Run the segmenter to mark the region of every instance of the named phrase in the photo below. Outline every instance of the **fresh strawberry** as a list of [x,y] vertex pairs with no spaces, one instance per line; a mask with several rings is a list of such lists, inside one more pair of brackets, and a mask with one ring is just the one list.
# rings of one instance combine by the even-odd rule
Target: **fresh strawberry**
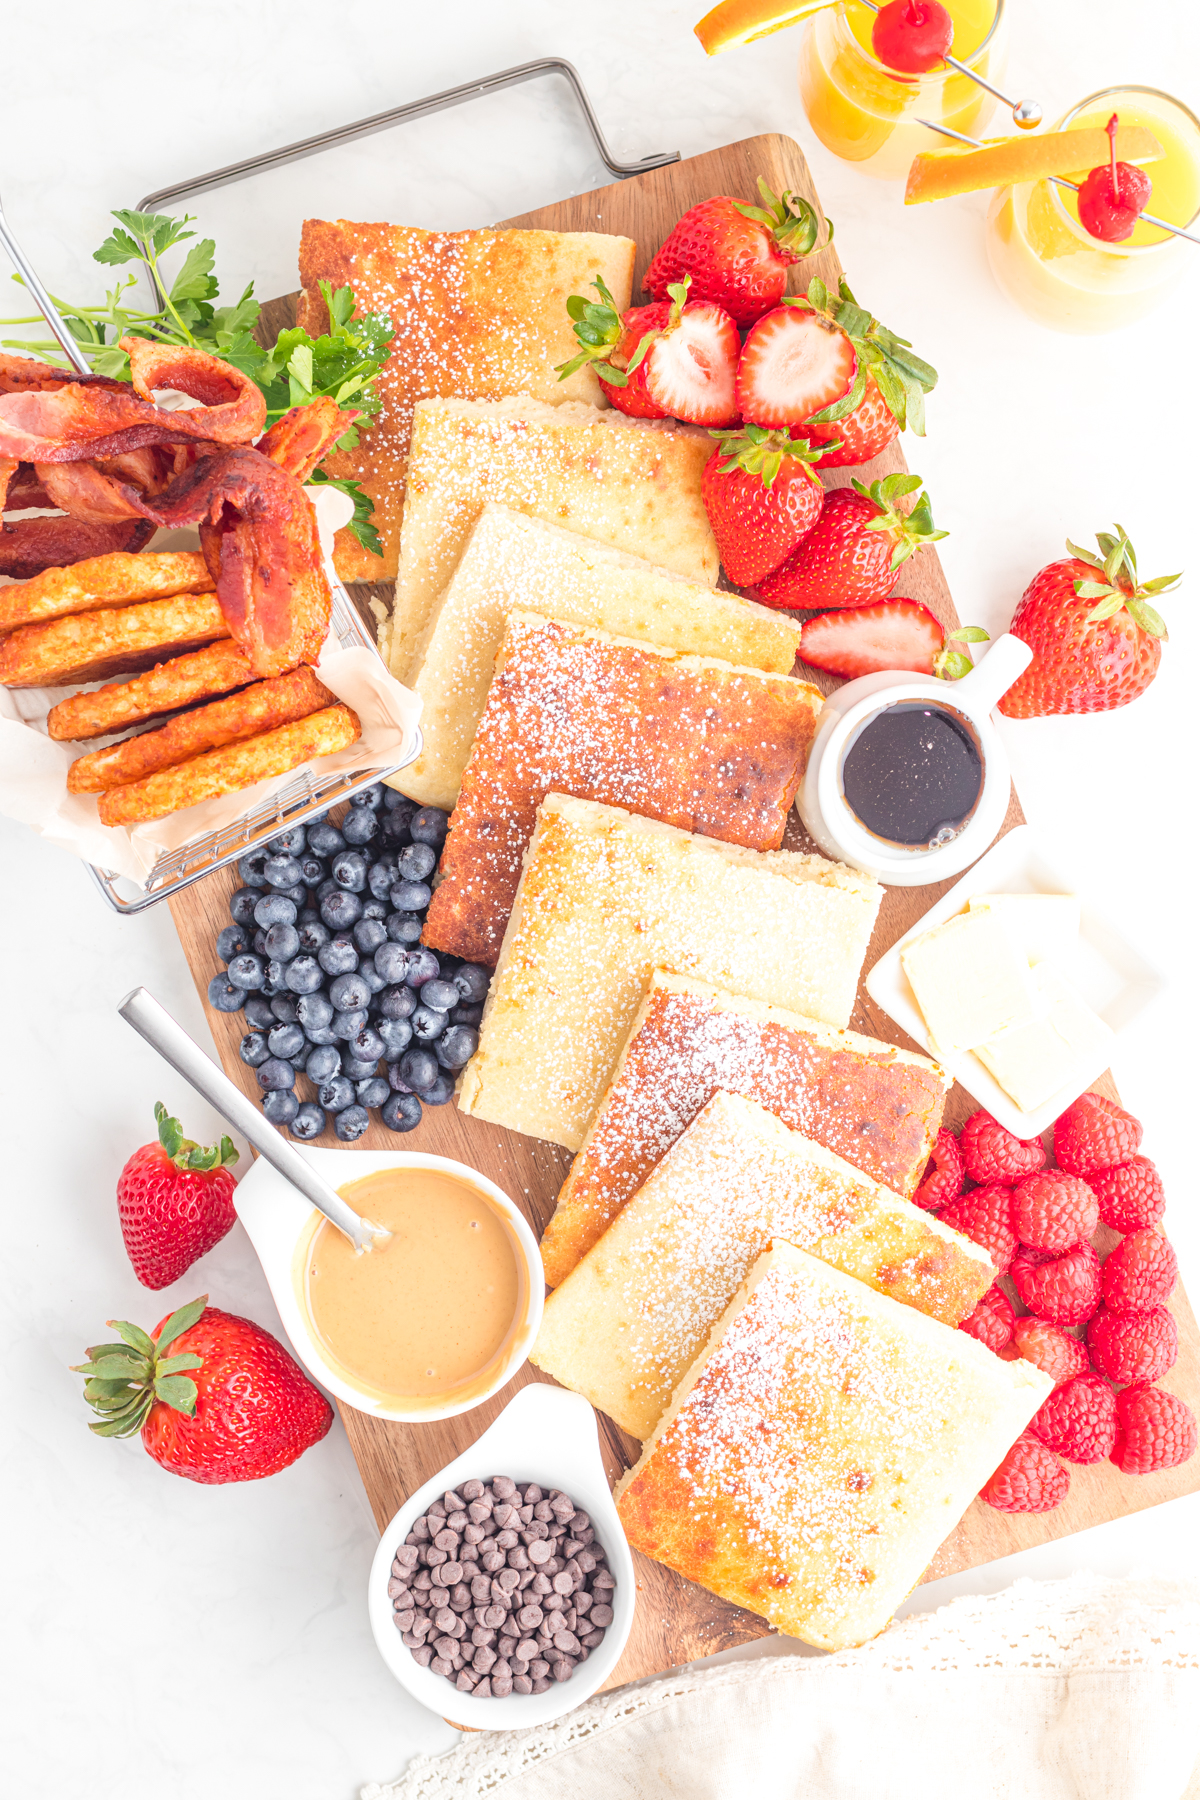
[[820,518],[791,557],[760,586],[759,599],[776,608],[813,610],[871,604],[886,597],[894,587],[900,567],[920,548],[948,534],[934,527],[927,493],[905,514],[894,503],[921,488],[919,476],[895,473],[866,487],[859,482],[827,492]]
[[901,427],[872,374],[868,373],[864,379],[862,396],[854,408],[836,422],[808,421],[796,431],[822,452],[818,466],[824,469],[861,466],[873,460],[899,435]]
[[936,1210],[956,1199],[963,1191],[965,1172],[963,1160],[958,1140],[949,1129],[939,1128],[925,1174],[913,1197],[915,1204],[926,1209]]
[[841,397],[823,403],[798,425],[796,432],[824,450],[819,467],[854,466],[873,459],[903,429],[910,428],[918,435],[924,435],[924,396],[936,386],[937,371],[914,354],[910,344],[885,328],[868,312],[859,306],[843,278],[836,296],[818,279],[811,282],[805,296],[786,296],[782,305],[810,311],[814,317],[845,334],[854,351],[856,368],[853,382]]
[[1051,1511],[1065,1499],[1070,1483],[1069,1472],[1058,1458],[1030,1432],[1024,1432],[1017,1440],[979,1494],[979,1498],[997,1510],[1012,1513]]
[[1014,1326],[1013,1341],[1021,1357],[1032,1362],[1050,1376],[1058,1385],[1086,1371],[1089,1365],[1087,1351],[1082,1343],[1057,1326],[1028,1315],[1017,1319]]
[[[645,290],[659,300],[667,299],[670,286],[690,275],[692,300],[710,301],[724,309],[739,327],[746,327],[781,302],[789,267],[814,250],[821,226],[815,210],[798,193],[785,191],[779,198],[759,176],[760,206],[751,206],[727,196],[710,198],[688,210],[675,225],[651,262],[644,279]],[[829,227],[826,242],[833,236]]]
[[850,678],[877,672],[911,670],[952,680],[968,673],[973,666],[967,654],[949,647],[953,641],[974,642],[984,640],[988,634],[975,627],[960,628],[947,634],[931,612],[917,601],[901,598],[861,607],[846,607],[809,618],[802,627],[800,657],[813,667]]
[[1178,1272],[1176,1253],[1167,1238],[1156,1230],[1146,1229],[1129,1234],[1106,1258],[1102,1273],[1102,1290],[1105,1303],[1115,1312],[1140,1312],[1166,1303],[1174,1289]]
[[706,464],[703,476],[703,499],[727,577],[737,586],[753,587],[786,558],[820,515],[824,489],[811,468],[812,452],[786,435],[750,426],[740,433],[719,436],[719,448]]
[[1087,1325],[1087,1340],[1093,1364],[1097,1370],[1118,1385],[1157,1380],[1175,1364],[1178,1352],[1178,1330],[1174,1319],[1165,1306],[1158,1305],[1141,1312],[1116,1312],[1102,1304]]
[[871,42],[875,55],[887,68],[910,74],[930,72],[941,65],[953,42],[954,27],[951,15],[937,0],[889,0],[877,10],[872,27]]
[[1089,1240],[1097,1227],[1099,1212],[1096,1195],[1083,1181],[1060,1170],[1038,1170],[1022,1180],[1015,1189],[1015,1214],[1018,1237],[1023,1245],[1060,1253]]
[[1105,126],[1110,142],[1110,160],[1092,169],[1079,186],[1077,209],[1080,222],[1089,234],[1105,242],[1120,242],[1130,238],[1152,191],[1152,181],[1145,171],[1135,165],[1116,160],[1116,143],[1119,115],[1114,113]]
[[1154,1226],[1162,1219],[1165,1209],[1165,1196],[1162,1181],[1155,1166],[1147,1157],[1133,1156],[1126,1162],[1090,1172],[1088,1182],[1097,1197],[1101,1219],[1104,1224],[1123,1234]]
[[937,1216],[941,1222],[960,1232],[987,1250],[999,1274],[1007,1274],[1017,1248],[1018,1240],[1014,1222],[1012,1189],[998,1184],[975,1187],[942,1209]]
[[1013,1337],[1014,1313],[1008,1298],[1000,1287],[994,1284],[983,1295],[970,1315],[959,1324],[958,1328],[975,1338],[996,1354],[1006,1349]]
[[206,1485],[258,1479],[282,1470],[327,1434],[333,1419],[330,1404],[276,1339],[253,1322],[207,1306],[205,1295],[173,1312],[150,1336],[127,1321],[107,1321],[123,1341],[88,1348],[88,1362],[75,1370],[87,1376],[84,1395],[102,1418],[89,1427],[100,1437],[127,1437],[140,1430],[145,1450],[167,1470]]
[[1180,1465],[1191,1458],[1197,1447],[1197,1422],[1192,1409],[1175,1394],[1148,1384],[1139,1384],[1126,1389],[1117,1396],[1118,1433],[1110,1458],[1122,1472],[1141,1475]]
[[596,280],[600,303],[572,295],[566,305],[582,349],[557,370],[561,381],[586,363],[592,365],[607,397],[617,409],[635,417],[672,417],[713,427],[736,424],[735,378],[741,342],[733,320],[715,304],[688,301],[688,281],[672,286],[671,299],[628,310],[618,318],[611,293],[601,279]]
[[1090,1245],[1083,1245],[1057,1256],[1052,1253],[1022,1246],[1013,1261],[1010,1271],[1017,1292],[1023,1304],[1040,1319],[1061,1326],[1077,1325],[1090,1318],[1100,1301],[1100,1263],[1095,1251]]
[[850,393],[856,380],[857,360],[853,345],[847,336],[814,312],[801,313],[783,304],[757,321],[747,336],[738,366],[736,388],[738,408],[745,422],[776,428],[797,425],[814,412],[834,405]]
[[1117,1432],[1116,1402],[1112,1389],[1099,1375],[1082,1373],[1056,1388],[1035,1415],[1027,1429],[1056,1454],[1076,1463],[1089,1464],[1105,1460],[1113,1449]]
[[1020,600],[1008,630],[1033,648],[1033,660],[999,702],[999,710],[1010,719],[1109,710],[1131,703],[1147,689],[1158,669],[1167,627],[1149,600],[1177,585],[1178,574],[1139,584],[1134,551],[1123,528],[1117,525],[1118,536],[1096,534],[1104,559],[1067,541],[1070,558],[1048,564],[1033,578]]
[[1002,1126],[985,1109],[979,1109],[967,1119],[961,1130],[960,1144],[968,1177],[981,1183],[998,1182],[1012,1186],[1043,1166],[1046,1159],[1041,1139],[1021,1140]]
[[1144,1132],[1140,1122],[1113,1102],[1098,1094],[1089,1091],[1080,1096],[1056,1121],[1054,1129],[1054,1153],[1058,1166],[1070,1173],[1088,1179],[1095,1170],[1125,1162],[1137,1152]]
[[125,1247],[139,1282],[153,1290],[162,1289],[180,1278],[195,1261],[215,1246],[232,1228],[237,1219],[233,1204],[234,1181],[230,1168],[239,1155],[230,1138],[224,1135],[217,1146],[203,1148],[184,1138],[181,1127],[160,1102],[155,1104],[158,1140],[136,1150],[124,1166],[117,1185],[119,1216]]

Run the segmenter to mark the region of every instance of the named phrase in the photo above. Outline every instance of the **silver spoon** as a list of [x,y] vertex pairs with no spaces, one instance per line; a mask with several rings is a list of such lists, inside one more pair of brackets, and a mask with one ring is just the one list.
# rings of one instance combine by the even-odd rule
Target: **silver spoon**
[[293,1147],[279,1135],[248,1098],[226,1076],[143,986],[133,989],[118,1006],[118,1012],[183,1078],[244,1136],[251,1146],[348,1238],[357,1252],[368,1252],[391,1237],[391,1233],[356,1214]]
[[[940,60],[983,88],[1010,109],[1014,121],[1021,130],[1035,129],[1043,120],[1043,111],[1039,103],[1029,98],[1014,102],[980,75],[952,56],[946,55]],[[861,4],[874,13],[879,13],[880,7],[871,0],[860,0]],[[922,119],[916,123],[926,124]]]

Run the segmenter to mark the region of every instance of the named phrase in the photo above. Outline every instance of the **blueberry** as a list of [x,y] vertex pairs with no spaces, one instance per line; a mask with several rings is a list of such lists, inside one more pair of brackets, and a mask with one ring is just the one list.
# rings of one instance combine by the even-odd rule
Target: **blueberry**
[[444,1073],[439,1073],[435,1082],[428,1088],[421,1091],[421,1098],[424,1104],[434,1106],[447,1104],[453,1095],[455,1083]]
[[478,1048],[479,1034],[474,1028],[453,1024],[439,1039],[436,1052],[440,1064],[445,1068],[455,1070],[464,1066]]
[[314,902],[318,909],[321,903],[329,894],[342,891],[331,876],[327,876],[316,888],[313,896]]
[[398,984],[405,982],[411,958],[408,951],[403,945],[386,940],[375,949],[373,957],[373,966],[386,982]]
[[279,969],[282,965],[274,964],[268,964],[268,974],[259,991],[263,997],[270,999],[277,995],[283,987],[282,979],[277,981],[272,978],[270,972],[271,968]]
[[261,895],[254,886],[245,886],[236,890],[231,896],[229,902],[229,911],[236,924],[247,927],[252,923],[254,908]]
[[410,834],[414,843],[426,844],[436,850],[440,849],[446,835],[449,815],[440,808],[427,806],[419,809],[412,819],[410,825]]
[[382,1036],[368,1023],[352,1039],[347,1041],[347,1047],[357,1059],[377,1065],[384,1053],[384,1044]]
[[320,913],[323,922],[335,931],[349,930],[362,915],[362,903],[354,893],[347,891],[338,891],[327,894],[320,902]]
[[390,901],[393,908],[398,911],[409,912],[424,912],[430,902],[432,891],[427,882],[402,880],[392,887],[390,894]]
[[388,985],[385,979],[374,967],[372,962],[363,962],[358,972],[370,991],[372,999]]
[[224,1013],[232,1013],[241,1009],[246,999],[246,990],[232,982],[225,973],[213,976],[208,985],[207,994],[209,1005],[216,1011]]
[[484,1009],[482,1004],[469,1004],[465,1002],[460,1002],[450,1011],[451,1022],[456,1025],[469,1026],[477,1025],[481,1021]]
[[366,1007],[370,997],[370,991],[357,972],[348,972],[339,975],[333,979],[328,988],[328,994],[334,1008],[340,1011],[350,1011]]
[[316,955],[322,946],[329,942],[331,934],[328,928],[320,921],[319,917],[315,913],[313,918],[298,925],[299,948],[302,953]]
[[246,999],[245,1012],[247,1023],[257,1030],[270,1030],[277,1021],[272,1009],[271,1001],[258,994],[254,994]]
[[302,931],[306,925],[320,924],[319,913],[314,905],[306,905],[299,909],[295,923],[298,931]]
[[426,843],[418,842],[410,845],[403,850],[398,859],[400,879],[415,882],[425,882],[433,872],[438,860],[435,850]]
[[354,1038],[368,1022],[368,1015],[365,1008],[335,1012],[329,1028],[336,1039],[347,1042]]
[[233,957],[250,949],[250,939],[244,926],[234,924],[224,927],[218,934],[215,947],[217,955],[223,963],[228,963]]
[[253,952],[268,960],[266,945],[266,933],[262,928],[256,927],[254,933],[252,944]]
[[390,1094],[388,1082],[384,1078],[372,1076],[358,1082],[356,1086],[356,1097],[359,1104],[369,1108],[380,1108],[385,1104]]
[[259,1065],[256,1072],[259,1085],[264,1091],[274,1091],[292,1089],[296,1074],[290,1061],[275,1057],[270,1057]]
[[316,1087],[340,1073],[340,1057],[335,1045],[320,1045],[311,1051],[305,1064],[305,1074]]
[[242,1061],[252,1068],[256,1068],[266,1061],[271,1053],[264,1035],[257,1031],[249,1031],[243,1037],[239,1045],[239,1055]]
[[368,872],[368,888],[373,898],[382,901],[387,900],[392,886],[398,878],[396,865],[389,860],[383,860],[375,862]]
[[326,1046],[335,1044],[337,1040],[330,1026],[321,1026],[311,1025],[306,1028],[306,1035],[310,1044],[320,1046]]
[[323,992],[315,991],[301,995],[296,1004],[296,1019],[306,1031],[311,1027],[328,1026],[332,1020],[334,1009],[332,1002]]
[[320,1086],[318,1093],[318,1099],[322,1107],[330,1111],[338,1112],[354,1103],[354,1088],[350,1080],[341,1074],[335,1074],[324,1081]]
[[405,978],[408,986],[412,988],[419,988],[429,981],[437,978],[442,971],[438,957],[426,947],[422,946],[410,954],[407,973]]
[[340,830],[328,823],[324,822],[315,825],[310,823],[307,834],[309,851],[323,858],[328,858],[345,848],[345,840]]
[[316,992],[322,985],[324,977],[320,964],[313,956],[300,954],[287,964],[285,979],[288,987],[295,994],[306,995]]
[[340,1141],[353,1142],[363,1135],[370,1125],[370,1117],[365,1107],[354,1103],[337,1113],[334,1120],[335,1133]]
[[341,1072],[346,1078],[355,1083],[374,1076],[377,1072],[377,1059],[372,1061],[360,1059],[353,1055],[349,1045],[344,1045],[341,1063]]
[[262,889],[268,885],[264,871],[264,866],[267,859],[267,852],[257,850],[248,853],[239,859],[237,866],[240,878],[244,884],[255,889]]
[[390,902],[371,899],[363,903],[361,918],[370,920],[385,921],[390,912]]
[[326,1129],[326,1117],[322,1108],[312,1102],[301,1103],[295,1116],[289,1123],[289,1132],[295,1137],[302,1140],[312,1139],[320,1135]]
[[382,1057],[389,1062],[395,1062],[404,1054],[412,1040],[412,1028],[407,1018],[380,1018],[375,1028],[383,1044]]
[[308,898],[307,891],[302,882],[291,886],[274,888],[269,891],[285,900],[289,900],[295,907],[298,913],[301,908],[306,906]]
[[301,876],[306,888],[314,889],[327,877],[328,871],[326,863],[308,851],[300,860]]
[[402,812],[384,812],[382,817],[380,841],[388,850],[393,852],[403,846],[408,840],[407,818]]
[[386,928],[381,920],[362,918],[354,926],[352,934],[356,947],[364,957],[369,956],[380,946],[385,944],[387,940]]
[[303,825],[295,825],[287,828],[268,841],[268,848],[272,853],[299,856],[306,846],[306,832]]
[[380,997],[379,1010],[383,1018],[391,1020],[407,1020],[415,1009],[417,1002],[414,992],[404,984],[385,988]]
[[413,1093],[391,1093],[380,1109],[380,1116],[384,1125],[395,1132],[409,1132],[420,1123],[423,1110],[420,1100]]
[[302,870],[298,858],[290,854],[284,853],[270,855],[265,862],[263,872],[269,885],[277,889],[283,888],[287,889],[303,884]]
[[263,1096],[262,1109],[264,1114],[270,1122],[278,1126],[289,1125],[298,1116],[300,1104],[293,1090],[287,1089],[270,1090]]
[[308,1050],[307,1040],[301,1027],[295,1023],[280,1023],[268,1034],[268,1042],[271,1056],[292,1063],[299,1062]]
[[474,1004],[482,1002],[486,997],[490,983],[490,976],[488,971],[480,966],[465,962],[455,972],[451,978],[462,1000]]
[[274,925],[281,924],[294,925],[298,909],[294,901],[281,894],[274,892],[260,899],[255,909],[255,923],[265,930]]
[[[351,796],[351,807],[378,809],[383,804],[386,791],[382,783],[375,783],[365,788],[360,790]],[[347,820],[353,815],[347,815]]]
[[273,1021],[269,1029],[273,1030],[275,1024],[295,1025],[298,1020],[298,1004],[295,994],[286,990],[272,997],[270,1004]]
[[317,960],[326,974],[333,976],[339,975],[356,970],[359,964],[359,957],[351,938],[343,933],[330,939],[317,953]]
[[395,1067],[401,1081],[419,1094],[423,1094],[438,1078],[441,1073],[435,1056],[432,1051],[422,1048],[408,1050]]
[[[228,981],[236,988],[246,990],[257,990],[263,987],[266,972],[262,959],[252,953],[243,953],[231,960],[227,970]],[[228,1006],[223,1010],[237,1010]]]
[[414,1035],[417,1039],[424,1041],[436,1040],[448,1027],[448,1013],[420,1004],[411,1016],[411,1023]]
[[385,785],[383,795],[383,805],[388,811],[403,813],[410,818],[416,809],[415,803],[397,789]]
[[365,845],[377,836],[379,829],[379,821],[374,811],[369,805],[351,806],[344,819],[342,828],[347,844],[357,846]]
[[451,981],[440,975],[428,982],[421,988],[421,1000],[424,1005],[446,1013],[458,1003],[458,992]]
[[289,963],[298,954],[300,947],[299,932],[293,924],[274,924],[266,931],[264,941],[265,950],[269,957],[276,958]]
[[424,925],[418,914],[402,912],[392,912],[387,917],[385,923],[389,939],[404,945],[415,945],[419,940]]
[[331,861],[331,875],[340,887],[354,894],[362,892],[367,883],[367,862],[360,850],[347,849],[338,853]]

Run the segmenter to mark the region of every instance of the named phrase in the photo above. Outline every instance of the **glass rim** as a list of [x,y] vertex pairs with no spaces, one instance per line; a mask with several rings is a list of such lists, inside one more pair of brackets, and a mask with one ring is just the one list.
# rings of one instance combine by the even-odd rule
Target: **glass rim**
[[[1097,104],[1122,95],[1144,95],[1165,102],[1189,119],[1200,138],[1200,120],[1185,103],[1164,91],[1145,84],[1116,84],[1089,95],[1063,113],[1052,130],[1064,129],[1083,112]],[[1096,250],[1100,244],[1067,209],[1062,197],[1062,190],[1054,183],[1047,183],[1051,188],[1051,198],[1063,223],[1089,249]],[[1179,241],[1168,235],[1154,243],[1135,245],[1124,243],[1104,244],[1101,249],[1102,254],[1139,257],[1162,250]],[[1182,228],[1189,228],[1200,219],[1200,206],[1189,219],[1179,222]]]
[[[873,50],[856,39],[856,46],[863,59],[879,72],[900,85],[918,89],[921,83],[933,79],[944,81],[957,77],[965,79],[958,70],[944,64],[941,72],[932,70],[920,75],[909,75],[892,69],[875,56]],[[973,69],[988,49],[999,28],[1004,12],[1005,0],[995,0],[994,16],[986,34],[969,57],[960,58],[966,68]],[[839,0],[838,11],[843,20],[849,8],[857,0]]]

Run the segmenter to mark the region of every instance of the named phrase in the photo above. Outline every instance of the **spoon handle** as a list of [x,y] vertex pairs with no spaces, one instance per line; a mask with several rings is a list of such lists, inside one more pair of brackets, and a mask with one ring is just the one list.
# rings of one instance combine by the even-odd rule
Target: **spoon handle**
[[375,1232],[318,1174],[300,1154],[281,1137],[250,1101],[209,1058],[145,987],[137,987],[124,998],[117,1009],[120,1015],[290,1183],[354,1244],[356,1250],[371,1250]]

